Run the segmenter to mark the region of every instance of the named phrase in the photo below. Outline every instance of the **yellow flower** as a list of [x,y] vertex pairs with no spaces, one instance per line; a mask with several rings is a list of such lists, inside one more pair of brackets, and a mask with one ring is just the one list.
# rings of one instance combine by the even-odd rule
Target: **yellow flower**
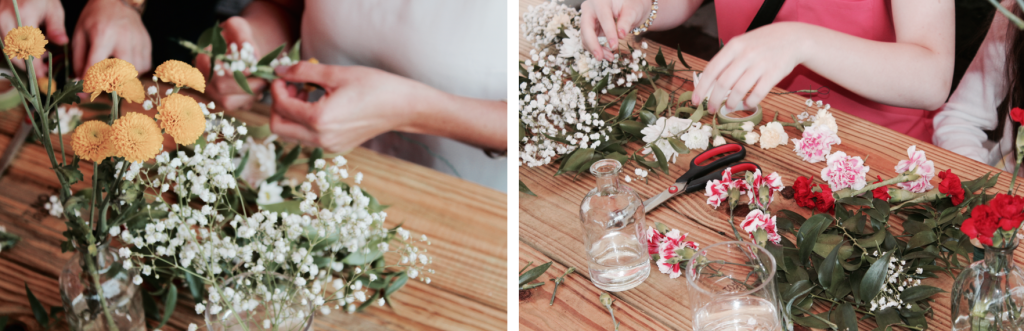
[[118,96],[124,100],[129,101],[135,103],[142,103],[145,99],[145,92],[142,84],[139,79],[135,78],[136,79],[130,79],[115,90]]
[[113,146],[111,142],[108,138],[111,132],[111,128],[107,123],[96,120],[92,120],[83,123],[78,126],[74,132],[71,144],[74,151],[81,159],[94,162],[98,162],[113,154]]
[[163,137],[159,127],[153,119],[145,115],[139,113],[129,112],[123,117],[116,120],[111,129],[111,139],[113,142],[116,156],[124,157],[127,162],[144,162],[154,157],[162,149]]
[[22,26],[9,31],[4,40],[4,53],[13,58],[28,59],[29,56],[40,58],[45,51],[45,47],[47,41],[39,28],[28,26]]
[[129,83],[132,79],[137,80],[138,72],[132,64],[126,61],[115,58],[109,58],[101,61],[95,64],[87,70],[84,76],[83,92],[92,94],[90,100],[91,102],[102,92],[112,93],[120,88],[122,84]]
[[205,131],[206,125],[206,120],[200,107],[196,101],[190,97],[180,94],[174,94],[162,100],[158,108],[159,117],[161,126],[166,132],[172,136],[177,144],[184,145],[188,145],[193,144],[200,135]]
[[45,94],[49,95],[55,92],[56,90],[56,82],[54,82],[49,86],[50,90],[47,92],[47,88],[50,83],[48,78],[42,77],[38,77],[37,80],[39,91]]
[[176,60],[168,60],[155,69],[154,73],[161,81],[172,83],[178,87],[187,86],[204,94],[206,85],[204,77],[199,70],[184,62]]
[[315,58],[311,58],[307,61],[314,64],[319,64],[320,62]]

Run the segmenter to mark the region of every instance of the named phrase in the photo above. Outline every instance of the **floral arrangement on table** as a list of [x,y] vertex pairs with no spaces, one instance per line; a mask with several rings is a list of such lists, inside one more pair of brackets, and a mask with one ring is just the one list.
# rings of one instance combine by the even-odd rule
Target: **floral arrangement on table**
[[[298,63],[300,59],[300,50],[301,40],[297,41],[290,49],[289,53],[284,53],[285,44],[280,45],[279,47],[257,60],[254,46],[245,41],[241,46],[235,43],[228,44],[221,33],[222,29],[218,23],[203,32],[195,43],[187,40],[179,40],[180,45],[190,50],[194,54],[204,54],[210,57],[210,77],[217,76],[223,76],[228,73],[232,75],[241,88],[249,94],[254,94],[248,84],[247,77],[253,76],[269,80],[273,80],[277,78],[274,72],[274,68]],[[316,63],[315,59],[309,61]]]
[[[206,85],[202,73],[188,64],[172,60],[157,66],[152,85],[144,86],[132,64],[116,58],[104,60],[87,69],[83,79],[55,88],[51,73],[44,86],[39,84],[31,62],[43,58],[46,41],[39,28],[24,26],[19,27],[10,31],[1,44],[9,67],[13,57],[27,61],[28,76],[3,74],[18,90],[35,134],[39,137],[61,186],[58,193],[47,202],[46,210],[67,220],[61,250],[78,252],[60,276],[67,319],[72,328],[143,329],[147,317],[164,326],[177,302],[178,284],[187,286],[195,301],[195,311],[214,324],[233,323],[276,328],[295,327],[309,320],[315,313],[328,314],[332,309],[354,312],[375,304],[384,305],[410,278],[429,283],[431,257],[416,243],[430,243],[425,236],[415,238],[402,227],[384,228],[385,207],[357,185],[364,179],[360,172],[350,176],[345,157],[337,156],[328,162],[317,148],[301,163],[299,145],[288,151],[262,128],[251,128],[222,114],[210,112],[216,105],[200,103],[179,91],[188,88],[203,92]],[[112,100],[109,113],[81,123],[72,133],[70,147],[61,138],[57,147],[45,132],[66,133],[67,119],[56,114],[80,102],[78,92],[90,93],[90,101],[107,92]],[[92,162],[92,187],[75,191],[71,185],[83,180],[80,161]],[[296,164],[306,164],[309,168],[303,182],[286,180],[285,175]],[[123,102],[140,103],[147,112],[155,109],[155,119],[144,113],[121,112]],[[167,135],[174,141],[175,151],[163,151]],[[161,297],[165,308],[158,312],[154,297]],[[387,264],[385,255],[398,260]],[[161,81],[168,88],[161,96]]]

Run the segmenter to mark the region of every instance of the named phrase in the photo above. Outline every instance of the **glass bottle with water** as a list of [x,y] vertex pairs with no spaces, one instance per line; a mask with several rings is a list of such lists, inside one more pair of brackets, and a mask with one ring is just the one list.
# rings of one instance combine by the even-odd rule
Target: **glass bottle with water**
[[650,265],[645,236],[645,216],[642,201],[636,192],[620,182],[618,177],[621,167],[619,161],[612,159],[606,159],[595,162],[589,170],[598,178],[596,188],[592,189],[584,199],[581,205],[580,216],[584,234],[584,245],[588,256],[590,277],[595,286],[605,291],[623,291],[635,287],[644,281],[650,274]]

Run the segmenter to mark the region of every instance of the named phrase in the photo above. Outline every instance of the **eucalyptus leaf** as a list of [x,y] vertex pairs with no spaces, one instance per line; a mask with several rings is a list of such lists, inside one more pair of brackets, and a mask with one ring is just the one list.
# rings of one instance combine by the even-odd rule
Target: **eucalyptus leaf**
[[292,62],[296,62],[297,63],[300,59],[301,39],[297,40],[290,50],[288,55]]
[[661,48],[659,48],[659,50],[657,54],[656,53],[655,61],[658,65],[662,67],[668,66]]
[[45,310],[42,305],[34,295],[25,281],[25,288],[26,292],[30,305],[31,309],[36,320],[43,329],[47,329],[49,325],[49,319],[47,314]]
[[799,248],[799,256],[801,261],[803,262],[807,261],[814,247],[813,243],[817,243],[817,238],[832,220],[824,214],[816,214],[810,218],[801,226],[797,235],[797,245]]
[[819,283],[827,290],[833,286],[833,272],[842,272],[840,267],[838,267],[838,260],[837,260],[839,251],[845,241],[844,241],[834,247],[828,255],[826,256],[818,270],[818,275]]
[[932,231],[924,231],[913,235],[910,239],[908,249],[911,249],[919,247],[935,242],[937,239],[935,233]]
[[253,94],[252,90],[250,88],[246,78],[244,74],[240,71],[235,71],[234,70],[233,75],[236,81],[243,90],[247,93],[251,95]]
[[657,159],[658,165],[662,170],[665,174],[669,174],[668,159],[664,153],[656,144],[652,144],[651,147]]
[[654,115],[661,116],[664,111],[668,108],[670,98],[668,94],[665,90],[659,88],[655,91],[653,95],[656,99],[657,103],[655,109]]
[[923,285],[920,285],[908,288],[903,291],[900,296],[900,299],[908,303],[913,303],[930,297],[935,294],[941,293],[946,291],[939,288],[933,286]]
[[627,96],[622,103],[620,107],[618,118],[619,121],[623,121],[631,118],[632,113],[635,107],[637,96],[637,90],[632,90]]
[[520,180],[519,181],[519,192],[525,193],[530,195],[533,196],[538,196],[533,192]]
[[407,283],[409,276],[405,271],[399,273],[385,291],[385,296],[389,296],[403,287]]
[[668,138],[668,140],[670,144],[677,153],[682,154],[689,154],[690,150],[689,149],[682,140],[678,139],[679,138],[671,137],[673,138]]
[[263,66],[270,65],[271,62],[278,57],[283,50],[287,43],[283,43],[278,47],[274,50],[264,56],[259,60],[257,64],[258,66],[263,65]]
[[172,283],[168,283],[168,291],[165,295],[164,302],[164,308],[160,323],[156,328],[160,328],[164,326],[169,320],[176,306],[177,302],[177,287]]
[[542,275],[552,265],[553,261],[552,261],[533,268],[523,273],[519,277],[519,286],[521,287],[526,284],[536,279]]

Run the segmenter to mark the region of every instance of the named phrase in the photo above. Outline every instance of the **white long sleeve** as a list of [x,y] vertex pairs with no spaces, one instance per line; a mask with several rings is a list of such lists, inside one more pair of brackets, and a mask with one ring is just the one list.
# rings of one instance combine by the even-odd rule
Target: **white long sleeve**
[[[1005,17],[997,11],[986,37],[955,91],[934,119],[935,130],[932,141],[939,146],[978,161],[993,165],[999,161],[1001,154],[986,147],[985,143],[988,139],[984,131],[994,129],[998,123],[997,107],[1006,95],[1005,77],[1006,33],[1011,25]],[[1002,1],[1003,6],[1011,8],[1013,1]],[[1007,144],[999,144],[994,148],[999,149],[999,145]],[[1004,140],[1008,140],[1010,136],[1006,136]]]

